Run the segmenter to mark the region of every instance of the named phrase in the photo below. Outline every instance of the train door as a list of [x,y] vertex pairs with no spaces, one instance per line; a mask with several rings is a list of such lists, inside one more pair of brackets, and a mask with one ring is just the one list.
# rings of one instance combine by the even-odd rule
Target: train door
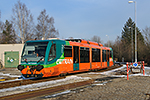
[[73,69],[74,71],[79,70],[79,47],[77,46],[73,46],[73,52],[74,50],[73,57]]
[[106,57],[106,50],[102,50],[102,66],[105,67],[107,66],[106,62],[107,64],[106,60],[107,62]]

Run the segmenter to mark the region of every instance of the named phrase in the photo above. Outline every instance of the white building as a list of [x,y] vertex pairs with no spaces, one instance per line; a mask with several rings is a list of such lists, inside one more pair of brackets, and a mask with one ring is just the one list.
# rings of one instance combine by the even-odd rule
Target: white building
[[0,44],[0,63],[1,63],[0,67],[17,67],[17,66],[20,62],[21,55],[24,44]]

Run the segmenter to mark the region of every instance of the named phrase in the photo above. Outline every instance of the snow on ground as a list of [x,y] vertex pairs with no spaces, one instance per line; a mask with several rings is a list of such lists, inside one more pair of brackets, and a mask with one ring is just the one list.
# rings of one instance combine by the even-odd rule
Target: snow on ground
[[[128,66],[124,65],[122,67],[108,71],[102,72],[96,72],[98,73],[91,72],[88,74],[95,74],[108,75],[114,77],[128,77],[125,75],[116,75],[112,74],[120,70],[126,70],[126,67]],[[145,67],[145,75],[144,76],[150,76],[150,67],[145,66],[144,69]],[[139,74],[129,74],[129,78],[131,76],[142,76],[144,75],[141,73],[137,73]]]
[[[78,80],[87,80],[91,78],[87,77],[80,77],[73,75],[74,76],[69,76],[64,79],[61,79],[52,81],[37,83],[26,85],[20,86],[9,88],[4,89],[0,89],[0,93],[3,92],[17,90],[26,89],[39,88],[48,86],[53,84],[54,86],[56,83],[60,83],[60,86],[62,82],[65,83],[67,81],[72,81],[74,82]],[[126,75],[117,75],[111,74],[119,70],[125,69],[126,67],[126,65],[123,65],[122,67],[115,69],[114,69],[110,71],[100,72],[96,72],[98,73],[93,72],[87,73],[90,74],[95,74],[108,75],[114,77],[126,77]],[[150,76],[150,67],[146,67],[145,65],[145,74],[144,76]],[[7,76],[15,77],[19,77],[21,76],[6,74],[0,73],[0,75]],[[141,73],[137,74],[130,74],[129,77],[132,76],[142,76],[144,75]]]
[[17,75],[12,75],[8,73],[9,74],[5,74],[1,72],[0,71],[0,75],[4,76],[13,77],[21,77]]
[[72,92],[69,90],[65,90],[67,91],[63,91],[63,92],[51,95],[45,96],[45,98],[50,98],[54,97],[65,94]]
[[[64,79],[55,80],[51,81],[44,82],[31,84],[27,85],[20,86],[9,88],[4,89],[0,89],[0,96],[4,96],[6,91],[6,93],[18,93],[18,91],[23,92],[31,91],[41,89],[55,86],[59,86],[59,85],[71,83],[76,82],[87,80],[92,79],[88,77],[79,77],[75,75],[72,76],[69,76]],[[126,65],[124,65],[120,68],[114,69],[110,71],[100,72],[91,72],[87,74],[92,74],[90,75],[94,74],[105,75],[113,77],[126,77],[126,75],[114,75],[115,72],[122,70],[126,70]],[[68,93],[71,91],[69,90],[65,91],[60,93],[47,96],[46,98],[49,98],[64,94]],[[144,76],[150,76],[150,67],[145,66],[145,74]],[[0,73],[0,75],[14,77],[19,77],[21,76],[6,74]],[[144,75],[141,73],[137,74],[129,74],[129,78],[131,76],[142,76]],[[106,80],[105,82],[93,84],[94,85],[104,85],[108,83]]]
[[87,77],[78,77],[74,75],[75,76],[69,76],[64,79],[62,79],[51,81],[44,82],[31,84],[27,85],[20,86],[9,88],[4,89],[0,89],[0,93],[5,92],[17,90],[26,89],[30,89],[31,92],[33,88],[37,88],[48,87],[46,86],[53,87],[50,85],[55,85],[57,82],[57,84],[60,83],[60,84],[58,85],[63,85],[61,83],[64,83],[67,81],[70,81],[75,82],[81,80],[79,81],[84,80],[88,80],[91,78]]
[[112,73],[122,69],[126,68],[126,65],[123,65],[122,67],[115,69],[103,72],[99,72],[95,73],[96,72],[91,72],[88,74],[95,74],[108,75],[112,75]]

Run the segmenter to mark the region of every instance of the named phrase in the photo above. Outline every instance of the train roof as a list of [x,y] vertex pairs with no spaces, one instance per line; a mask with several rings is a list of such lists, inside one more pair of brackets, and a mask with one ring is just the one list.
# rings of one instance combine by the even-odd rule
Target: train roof
[[53,41],[51,40],[56,41],[65,41],[58,38],[50,38],[46,40],[32,40],[26,41],[27,43],[30,42],[39,42],[46,41],[44,42]]
[[91,44],[100,46],[104,46],[100,43],[95,42],[82,39],[64,39],[67,41],[77,42],[82,43]]
[[112,48],[110,47],[105,47],[100,43],[95,42],[87,40],[81,39],[74,39],[70,38],[72,39],[65,39],[66,41],[70,41],[76,43],[74,42],[79,43],[80,43],[89,45],[93,47],[99,47],[97,48],[101,47],[100,48],[108,50],[112,50]]
[[34,40],[26,41],[27,43],[30,42],[34,42],[32,41],[36,42],[40,42],[45,41],[46,42],[47,40],[47,42],[52,40],[55,41],[60,41],[65,42],[66,41],[76,44],[80,44],[81,43],[85,45],[91,45],[93,47],[102,47],[100,48],[105,49],[109,50],[107,49],[111,50],[113,49],[109,47],[105,47],[100,43],[95,42],[87,40],[81,39],[71,39],[73,38],[63,40],[58,38],[50,38],[46,40]]
[[[93,45],[104,46],[100,43],[95,42],[82,39],[66,39],[61,41],[68,41],[82,43],[89,44]],[[50,38],[46,40],[30,40],[25,42],[34,42],[32,41],[37,42],[45,41],[58,40],[62,40],[58,38]]]

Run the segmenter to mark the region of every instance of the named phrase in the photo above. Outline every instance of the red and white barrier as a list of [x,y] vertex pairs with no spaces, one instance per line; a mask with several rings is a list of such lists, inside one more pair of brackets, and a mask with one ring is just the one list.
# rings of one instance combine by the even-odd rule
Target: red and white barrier
[[[129,72],[131,68],[131,67],[128,66],[131,65],[133,65],[133,63],[130,63],[130,65],[127,61],[126,65],[127,67],[127,80],[129,80]],[[144,61],[140,62],[142,63],[139,62],[137,63],[141,65],[141,69],[143,70],[143,75],[145,75],[145,74]]]

